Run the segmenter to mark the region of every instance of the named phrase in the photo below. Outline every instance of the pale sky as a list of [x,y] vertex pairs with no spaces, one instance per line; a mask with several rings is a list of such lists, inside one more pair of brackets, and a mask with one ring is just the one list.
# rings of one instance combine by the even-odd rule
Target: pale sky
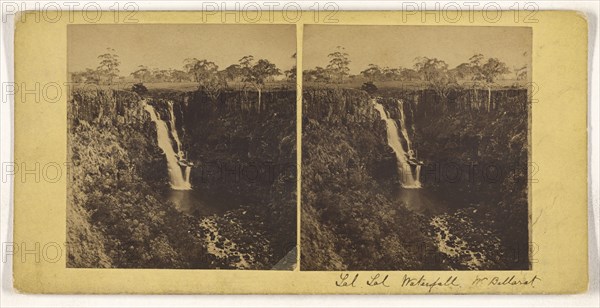
[[413,68],[415,57],[428,57],[443,60],[452,68],[468,60],[473,54],[482,53],[486,58],[495,57],[506,63],[511,70],[516,66],[521,67],[526,64],[531,68],[531,55],[532,35],[531,28],[521,27],[476,27],[454,26],[356,26],[334,25],[304,25],[303,58],[303,69],[311,69],[317,66],[325,67],[329,60],[327,56],[339,45],[345,47],[351,61],[350,66],[351,74],[357,74],[372,63],[381,66]]
[[162,25],[139,24],[135,25],[68,25],[68,71],[73,72],[98,67],[98,55],[105,53],[107,46],[114,49],[121,59],[120,75],[127,76],[140,65],[165,69],[181,69],[185,58],[207,59],[216,63],[221,70],[237,62],[244,55],[252,55],[257,59],[267,59],[283,71],[291,68],[297,61],[291,57],[296,51],[296,38],[295,25]]

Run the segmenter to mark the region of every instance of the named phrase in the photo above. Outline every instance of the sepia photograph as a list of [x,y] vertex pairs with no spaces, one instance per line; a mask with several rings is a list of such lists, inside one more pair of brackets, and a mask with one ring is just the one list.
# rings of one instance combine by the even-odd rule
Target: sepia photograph
[[310,271],[371,270],[526,270],[531,269],[529,220],[529,175],[535,166],[529,164],[529,96],[532,90],[531,71],[532,30],[526,27],[305,25],[303,42],[303,116],[302,120],[301,269]]
[[[119,304],[125,298],[134,305],[148,307],[147,294],[153,306],[174,306],[172,296],[185,298],[182,303],[210,306],[241,304],[239,294],[267,304],[340,306],[329,299],[347,295],[353,305],[448,305],[456,295],[476,296],[456,302],[481,306],[482,295],[520,295],[521,304],[533,306],[550,293],[564,307],[578,298],[597,301],[597,216],[597,157],[590,139],[599,134],[593,94],[597,92],[599,42],[593,12],[559,8],[532,10],[510,4],[477,8],[451,4],[364,9],[328,3],[284,6],[228,3],[190,4],[179,9],[134,1],[60,10],[53,4],[24,10],[10,4],[5,33],[8,52],[1,65],[5,104],[0,104],[3,129],[2,231],[2,306],[60,304],[70,297],[76,306],[86,294],[101,295],[99,305]],[[513,297],[485,303],[504,306],[516,303]],[[209,295],[206,301],[188,295]],[[299,295],[292,303],[286,295]]]
[[67,268],[125,268],[294,270],[297,258],[296,135],[296,25],[219,25],[165,24],[99,25],[68,25],[67,30],[69,80],[71,85],[67,111],[68,131],[68,159],[73,165],[69,173],[67,215]]

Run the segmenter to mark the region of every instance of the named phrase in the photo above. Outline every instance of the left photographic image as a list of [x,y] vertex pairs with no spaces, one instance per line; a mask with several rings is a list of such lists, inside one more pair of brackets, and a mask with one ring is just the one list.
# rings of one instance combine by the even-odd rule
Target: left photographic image
[[297,261],[296,122],[296,41],[295,25],[229,25],[137,24],[133,25],[68,25],[67,52],[70,97],[68,103],[68,161],[70,162],[66,228],[68,249],[67,268],[131,268],[293,270]]

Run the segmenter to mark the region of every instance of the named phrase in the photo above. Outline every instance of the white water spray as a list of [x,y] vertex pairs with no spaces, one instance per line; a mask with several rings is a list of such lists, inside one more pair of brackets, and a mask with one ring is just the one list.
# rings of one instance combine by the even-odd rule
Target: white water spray
[[[191,185],[189,179],[192,167],[186,164],[185,165],[179,163],[182,158],[178,153],[175,153],[166,122],[160,119],[160,115],[156,112],[155,108],[144,101],[144,108],[149,114],[152,121],[156,124],[157,136],[157,141],[159,146],[165,155],[167,162],[168,172],[170,179],[171,188],[175,190],[191,190]],[[177,145],[178,149],[181,154],[180,145],[176,130],[170,130]],[[172,117],[171,125],[174,127],[174,117]],[[172,105],[169,103],[171,113],[172,115]],[[183,165],[184,169],[182,171],[182,165]]]
[[374,104],[375,109],[379,112],[380,117],[386,122],[386,127],[388,144],[393,150],[396,156],[399,166],[398,170],[401,180],[401,184],[403,188],[420,188],[422,183],[419,182],[421,166],[416,163],[414,175],[409,160],[414,160],[414,152],[412,151],[411,144],[406,128],[402,101],[399,101],[401,132],[407,144],[407,151],[405,151],[400,140],[400,136],[398,133],[398,127],[396,121],[390,118],[384,107],[374,98],[370,101]]
[[181,150],[181,142],[180,142],[176,128],[175,118],[173,110],[173,105],[172,101],[168,101],[168,105],[170,116],[170,120],[169,122],[171,130],[170,130],[177,147],[177,154],[181,156],[182,151]]

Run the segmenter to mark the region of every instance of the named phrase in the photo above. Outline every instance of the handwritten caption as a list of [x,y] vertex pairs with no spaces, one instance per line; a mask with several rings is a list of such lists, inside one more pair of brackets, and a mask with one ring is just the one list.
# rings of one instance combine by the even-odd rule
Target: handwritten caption
[[341,273],[335,281],[335,286],[342,288],[367,287],[372,287],[387,288],[393,286],[399,286],[403,288],[424,289],[429,293],[446,289],[459,289],[465,286],[485,287],[490,286],[496,286],[500,287],[509,286],[516,286],[533,287],[542,280],[538,275],[507,275],[503,276],[491,275],[478,275],[473,279],[460,278],[456,275],[411,275],[405,274],[399,277],[393,277],[389,274],[384,274],[378,273],[372,274],[350,273]]

